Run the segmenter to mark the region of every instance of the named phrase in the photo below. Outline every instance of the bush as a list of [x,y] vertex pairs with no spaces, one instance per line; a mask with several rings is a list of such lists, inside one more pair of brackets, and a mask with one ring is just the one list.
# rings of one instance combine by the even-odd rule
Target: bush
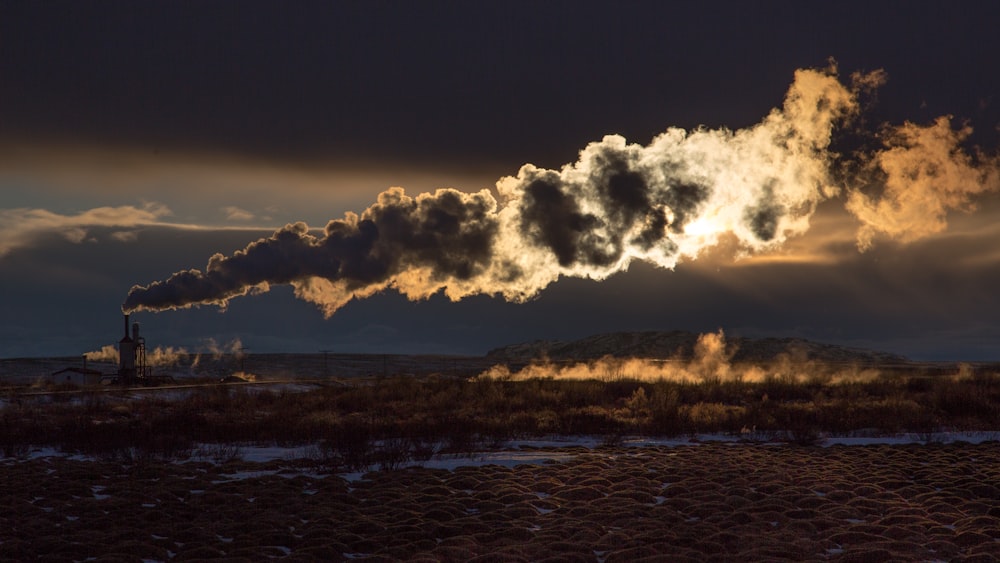
[[787,433],[791,442],[812,443],[821,432],[844,433],[862,429],[927,433],[942,427],[961,429],[993,429],[1000,418],[1000,378],[996,373],[969,369],[955,377],[916,373],[821,384],[816,380],[797,383],[788,378],[686,383],[674,381],[649,382],[623,377],[595,380],[532,379],[528,380],[386,378],[356,386],[326,387],[304,393],[264,391],[259,394],[213,385],[194,390],[186,399],[170,399],[154,394],[139,400],[120,400],[113,394],[85,393],[80,400],[53,402],[43,397],[13,396],[0,410],[0,449],[7,456],[23,454],[32,445],[60,446],[63,450],[124,458],[188,456],[193,444],[317,444],[318,456],[339,467],[393,466],[405,459],[431,455],[439,449],[458,454],[501,445],[516,437],[555,433],[615,437],[638,433],[670,436],[690,432],[738,432],[744,428]]
[[681,423],[680,408],[680,395],[676,387],[662,384],[656,386],[649,401],[650,419],[650,431],[655,434],[676,435],[683,431]]
[[745,426],[746,408],[739,406],[733,406],[720,403],[710,403],[700,402],[693,405],[682,405],[679,409],[679,414],[690,432],[717,432],[721,431],[736,433]]

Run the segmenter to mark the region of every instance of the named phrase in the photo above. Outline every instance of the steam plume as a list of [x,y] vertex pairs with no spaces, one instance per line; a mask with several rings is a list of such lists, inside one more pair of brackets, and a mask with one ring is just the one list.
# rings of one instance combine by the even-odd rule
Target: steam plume
[[870,163],[885,178],[881,198],[869,196],[859,191],[852,191],[846,206],[863,224],[858,233],[858,247],[863,250],[870,248],[875,235],[879,232],[906,243],[942,231],[947,227],[946,216],[948,211],[957,209],[974,210],[971,197],[1000,189],[1000,169],[996,158],[978,155],[978,162],[960,149],[960,143],[973,132],[967,124],[955,131],[951,128],[948,117],[940,117],[933,124],[924,127],[908,123],[889,133],[885,142],[886,149],[877,153]]
[[[498,199],[487,189],[472,194],[450,189],[410,196],[396,186],[382,193],[368,210],[330,221],[321,234],[312,234],[305,223],[291,224],[229,256],[212,255],[205,270],[185,270],[147,286],[133,286],[123,306],[124,311],[173,309],[208,303],[223,307],[234,297],[268,290],[271,284],[292,284],[298,297],[317,304],[328,317],[350,300],[392,288],[415,300],[442,291],[454,301],[473,294],[501,295],[512,302],[529,299],[562,275],[600,279],[626,269],[636,259],[669,269],[717,244],[723,235],[731,236],[745,253],[767,251],[806,231],[818,203],[848,191],[832,184],[831,168],[836,156],[830,149],[833,132],[859,112],[858,94],[883,82],[884,72],[856,75],[850,88],[840,82],[833,67],[825,70],[797,70],[781,108],[774,109],[757,125],[738,131],[670,128],[644,147],[613,134],[582,149],[579,160],[556,171],[525,164],[516,175],[497,182]],[[906,241],[941,230],[947,210],[966,207],[970,196],[996,187],[996,160],[975,163],[957,147],[966,131],[953,132],[945,119],[926,129],[907,124],[890,136],[888,146],[852,169],[878,174],[885,184],[880,196],[849,190],[847,207],[863,221],[858,241],[865,249],[879,232]]]
[[[149,366],[172,366],[181,362],[183,358],[187,357],[188,353],[185,348],[163,347],[159,346],[147,352],[146,360]],[[103,362],[118,363],[120,358],[119,351],[115,345],[105,345],[99,350],[87,352],[84,355],[88,361],[95,362]]]
[[851,365],[836,365],[795,357],[787,353],[766,364],[731,362],[736,350],[727,343],[722,330],[715,333],[700,334],[691,359],[676,357],[668,359],[624,358],[607,357],[587,362],[554,363],[546,361],[534,362],[513,373],[506,364],[498,364],[480,374],[478,378],[508,380],[551,379],[612,381],[623,379],[632,379],[649,382],[666,381],[685,383],[742,381],[754,383],[771,380],[793,383],[812,383],[835,384],[870,381],[881,375],[877,369]]

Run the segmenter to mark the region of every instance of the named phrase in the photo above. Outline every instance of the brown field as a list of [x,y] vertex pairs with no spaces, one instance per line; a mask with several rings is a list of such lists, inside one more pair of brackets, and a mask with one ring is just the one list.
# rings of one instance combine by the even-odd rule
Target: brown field
[[[766,377],[755,380],[649,381],[616,376],[602,380],[411,377],[374,378],[353,384],[209,385],[142,393],[127,389],[11,388],[0,405],[0,561],[116,561],[261,560],[336,561],[352,559],[426,561],[996,561],[1000,550],[1000,441],[951,442],[957,436],[995,437],[1000,414],[1000,377],[993,371],[940,376],[895,373],[844,379]],[[513,464],[525,451],[502,453],[498,464],[484,465],[480,459],[532,439],[552,437],[588,438],[596,446],[530,450],[535,463]],[[904,436],[911,444],[855,446],[832,445],[838,436]],[[251,462],[245,448],[274,447],[289,454],[277,460]],[[674,446],[625,446],[627,436],[673,439]],[[691,444],[691,438],[709,433],[729,441]]]
[[446,469],[409,468],[371,472],[351,482],[306,459],[253,463],[234,461],[225,463],[145,461],[130,464],[59,457],[4,460],[0,488],[0,550],[5,560],[83,561],[187,561],[196,559],[334,561],[365,557],[370,560],[483,561],[995,561],[1000,551],[1000,442],[978,444],[804,447],[792,445],[708,444],[672,447],[565,449],[553,453],[560,461],[511,467],[492,465]]

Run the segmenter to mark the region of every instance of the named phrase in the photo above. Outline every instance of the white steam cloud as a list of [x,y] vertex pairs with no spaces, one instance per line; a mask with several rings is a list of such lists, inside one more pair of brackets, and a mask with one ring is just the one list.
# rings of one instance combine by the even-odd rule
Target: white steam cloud
[[[220,345],[213,337],[204,340],[197,353],[190,353],[185,347],[164,347],[158,346],[152,349],[147,349],[146,356],[146,361],[149,366],[156,367],[168,367],[190,363],[190,369],[197,368],[205,355],[215,362],[229,355],[238,359],[245,356],[246,351],[238,337]],[[88,362],[101,362],[118,364],[120,360],[119,350],[114,344],[101,346],[101,349],[87,352],[83,354]]]
[[[782,106],[773,110],[757,125],[738,131],[670,128],[643,147],[614,134],[583,148],[578,161],[555,171],[525,164],[515,176],[502,178],[496,185],[499,201],[488,189],[468,194],[450,188],[409,197],[401,188],[389,188],[365,212],[330,221],[321,236],[314,236],[304,223],[291,224],[229,256],[212,255],[205,270],[184,270],[146,286],[133,286],[123,305],[124,311],[174,309],[210,303],[224,308],[233,297],[268,291],[272,284],[292,284],[298,297],[316,303],[328,317],[349,301],[391,288],[415,300],[442,291],[453,300],[476,294],[500,295],[516,303],[530,298],[563,275],[603,280],[638,259],[667,269],[697,257],[724,237],[735,241],[743,255],[771,250],[809,229],[811,218],[819,202],[846,194],[847,208],[860,219],[859,245],[866,249],[880,233],[905,242],[942,230],[949,210],[969,208],[972,196],[997,188],[997,159],[969,157],[959,146],[969,130],[953,131],[946,118],[924,128],[909,123],[897,128],[885,127],[886,147],[872,154],[854,155],[849,167],[830,149],[835,130],[848,127],[859,112],[858,95],[885,81],[883,71],[854,76],[850,86],[841,84],[833,69],[797,71]],[[844,186],[834,184],[832,169],[858,170]],[[854,187],[872,184],[869,175],[880,181],[874,190]]]
[[[152,366],[161,367],[177,365],[187,358],[189,354],[185,348],[163,347],[157,347],[146,352],[146,360],[148,365]],[[117,347],[113,345],[105,345],[99,350],[87,352],[84,355],[87,361],[96,362],[102,362],[119,363],[120,356]]]

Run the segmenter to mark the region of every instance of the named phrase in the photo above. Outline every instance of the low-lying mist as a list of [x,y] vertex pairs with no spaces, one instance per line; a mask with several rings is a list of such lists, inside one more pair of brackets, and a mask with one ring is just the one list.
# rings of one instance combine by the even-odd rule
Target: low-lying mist
[[597,360],[583,362],[540,360],[514,371],[504,364],[498,364],[480,374],[479,378],[522,380],[538,378],[605,381],[628,379],[650,382],[663,381],[682,383],[717,382],[759,382],[774,380],[792,383],[809,383],[836,384],[850,382],[870,382],[882,375],[880,369],[855,363],[837,364],[812,360],[794,352],[779,355],[775,360],[760,364],[731,362],[738,348],[726,342],[724,331],[701,334],[694,348],[693,357],[685,358],[678,354],[668,358],[621,358],[606,356]]

